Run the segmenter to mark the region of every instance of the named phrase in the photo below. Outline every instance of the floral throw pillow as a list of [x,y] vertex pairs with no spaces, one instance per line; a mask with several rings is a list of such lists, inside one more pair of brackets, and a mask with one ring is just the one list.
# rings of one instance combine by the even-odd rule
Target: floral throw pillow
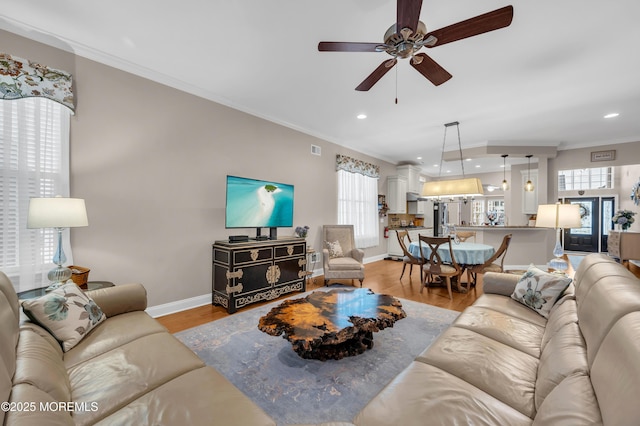
[[525,305],[544,317],[548,318],[550,310],[571,282],[571,278],[561,275],[549,273],[543,271],[531,264],[526,272],[521,277],[516,286],[511,298]]
[[327,240],[326,244],[329,252],[329,256],[331,259],[335,258],[344,257],[344,256],[341,245],[340,245],[339,241],[329,242]]
[[23,312],[33,321],[49,331],[61,344],[64,351],[66,352],[78,344],[87,333],[106,318],[100,307],[73,282],[69,282],[39,298],[22,301]]

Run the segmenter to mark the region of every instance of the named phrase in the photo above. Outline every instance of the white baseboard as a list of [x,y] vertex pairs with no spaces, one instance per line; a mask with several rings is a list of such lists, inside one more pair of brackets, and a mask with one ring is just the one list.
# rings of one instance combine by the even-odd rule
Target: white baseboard
[[147,308],[145,312],[154,318],[167,315],[202,306],[207,305],[212,303],[212,296],[211,293],[194,297]]
[[[203,295],[155,306],[149,307],[145,310],[149,315],[155,318],[191,309],[202,306],[207,305],[212,303],[212,295],[210,294]],[[384,259],[387,255],[380,255],[363,259],[364,264],[369,263]],[[324,272],[322,267],[313,270],[311,278],[323,275]]]

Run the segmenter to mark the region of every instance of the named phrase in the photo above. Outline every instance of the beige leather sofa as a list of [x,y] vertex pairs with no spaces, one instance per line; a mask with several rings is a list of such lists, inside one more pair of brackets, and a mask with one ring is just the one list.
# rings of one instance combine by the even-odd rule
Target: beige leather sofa
[[484,294],[458,317],[454,324],[371,401],[354,419],[354,424],[363,426],[412,425],[608,425],[640,425],[640,281],[627,270],[605,255],[594,254],[586,257],[577,270],[574,283],[552,309],[548,320],[509,297],[519,277],[507,274],[489,273],[484,276]]
[[146,292],[140,284],[123,285],[88,292],[108,318],[91,331],[77,346],[63,354],[59,344],[46,330],[21,318],[19,303],[12,285],[5,275],[0,273],[0,403],[6,403],[0,411],[0,425],[86,425],[90,424],[113,425],[276,425],[271,418],[215,370],[207,366],[192,352],[146,313]]

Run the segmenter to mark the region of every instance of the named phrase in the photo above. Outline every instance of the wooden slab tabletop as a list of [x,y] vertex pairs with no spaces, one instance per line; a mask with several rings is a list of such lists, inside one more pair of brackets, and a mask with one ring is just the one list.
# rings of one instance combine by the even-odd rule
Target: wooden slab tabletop
[[400,301],[392,296],[375,294],[370,289],[358,288],[354,289],[336,289],[328,291],[316,291],[303,298],[286,300],[260,319],[258,329],[273,336],[281,335],[292,343],[293,349],[303,358],[327,359],[331,358],[335,359],[358,354],[373,346],[372,333],[392,326],[398,320],[406,317]]

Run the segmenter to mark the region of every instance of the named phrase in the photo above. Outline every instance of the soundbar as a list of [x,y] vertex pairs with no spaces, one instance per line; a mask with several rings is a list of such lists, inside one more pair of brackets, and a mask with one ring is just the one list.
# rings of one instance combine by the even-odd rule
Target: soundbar
[[229,237],[229,242],[248,242],[249,240],[249,236],[247,235],[232,235],[230,236]]

